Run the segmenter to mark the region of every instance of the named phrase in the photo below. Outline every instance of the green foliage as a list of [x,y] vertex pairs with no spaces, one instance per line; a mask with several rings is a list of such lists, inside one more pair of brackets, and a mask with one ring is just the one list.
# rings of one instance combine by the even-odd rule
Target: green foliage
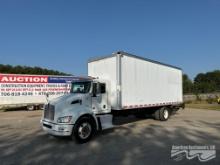
[[189,93],[196,93],[194,94],[202,93],[206,93],[219,92],[220,90],[220,70],[215,70],[215,71],[204,73],[200,73],[195,77],[194,82],[191,81],[185,73],[183,76],[183,92],[184,94]]
[[51,70],[39,67],[35,67],[21,66],[20,65],[16,66],[6,65],[0,64],[0,73],[17,74],[31,74],[36,75],[34,74],[39,75],[71,75],[66,73],[65,73],[54,70]]
[[205,73],[201,73],[196,76],[194,80],[194,89],[196,93],[207,93],[211,92],[220,91],[220,70],[216,70],[214,71]]
[[192,93],[193,91],[193,84],[191,80],[190,80],[186,74],[184,74],[183,77],[183,91],[184,95],[186,93]]

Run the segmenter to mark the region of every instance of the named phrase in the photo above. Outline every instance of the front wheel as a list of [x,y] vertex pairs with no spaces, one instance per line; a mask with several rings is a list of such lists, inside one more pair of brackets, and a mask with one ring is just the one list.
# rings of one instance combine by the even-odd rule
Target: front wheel
[[90,118],[86,117],[83,117],[79,119],[76,123],[73,129],[72,138],[75,138],[76,141],[80,143],[84,143],[89,141],[93,135],[95,131],[94,123],[93,122]]

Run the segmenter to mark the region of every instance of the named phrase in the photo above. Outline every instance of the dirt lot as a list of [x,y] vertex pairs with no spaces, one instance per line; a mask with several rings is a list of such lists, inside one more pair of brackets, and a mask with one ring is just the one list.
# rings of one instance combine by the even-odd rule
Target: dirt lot
[[173,116],[167,121],[163,122],[157,121],[151,118],[141,120],[131,116],[116,119],[116,123],[118,120],[118,126],[113,129],[99,133],[91,142],[84,144],[77,144],[67,138],[55,138],[42,131],[39,123],[42,111],[26,111],[0,112],[0,164],[48,164],[52,165],[59,164],[95,164],[115,164],[113,165],[122,164],[124,165],[139,164],[202,164],[197,158],[188,161],[185,157],[181,160],[177,161],[170,158],[172,145],[214,145],[217,149],[217,154],[215,158],[205,163],[206,164],[220,164],[220,112],[216,111],[191,109],[186,109]]

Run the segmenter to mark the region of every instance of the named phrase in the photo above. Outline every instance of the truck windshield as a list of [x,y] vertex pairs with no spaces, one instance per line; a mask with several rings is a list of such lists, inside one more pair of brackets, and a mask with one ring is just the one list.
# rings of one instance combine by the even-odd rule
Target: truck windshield
[[72,84],[70,93],[88,93],[90,91],[91,83],[92,82],[73,82]]

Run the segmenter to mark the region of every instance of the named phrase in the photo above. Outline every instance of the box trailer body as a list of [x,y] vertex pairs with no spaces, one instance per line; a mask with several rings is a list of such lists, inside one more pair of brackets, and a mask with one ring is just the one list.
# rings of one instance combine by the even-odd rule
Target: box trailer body
[[144,58],[139,57],[126,53],[119,54],[115,54],[110,56],[93,59],[90,60],[88,64],[88,75],[93,77],[102,79],[106,79],[110,81],[111,87],[109,97],[110,102],[112,109],[116,110],[120,110],[136,108],[141,108],[157,106],[166,105],[172,105],[179,104],[183,102],[182,89],[182,70],[179,68],[170,65],[164,64]]
[[63,95],[69,92],[72,80],[76,79],[76,77],[72,76],[61,76],[35,75],[13,74],[1,74],[0,72],[0,108],[5,108],[16,107],[25,106],[42,105],[46,103],[47,101],[46,94],[50,95],[48,99],[53,99]]
[[56,99],[50,100],[45,106],[44,112],[41,121],[43,129],[50,134],[57,136],[71,136],[79,142],[81,143],[87,142],[97,130],[102,130],[114,127],[113,118],[119,115],[124,115],[133,114],[138,117],[143,117],[147,114],[151,114],[154,115],[155,119],[163,121],[167,120],[172,112],[178,110],[182,105],[182,72],[180,68],[158,62],[133,55],[123,52],[118,52],[109,56],[92,59],[88,61],[88,77],[83,79],[73,81],[71,87],[70,93]]

